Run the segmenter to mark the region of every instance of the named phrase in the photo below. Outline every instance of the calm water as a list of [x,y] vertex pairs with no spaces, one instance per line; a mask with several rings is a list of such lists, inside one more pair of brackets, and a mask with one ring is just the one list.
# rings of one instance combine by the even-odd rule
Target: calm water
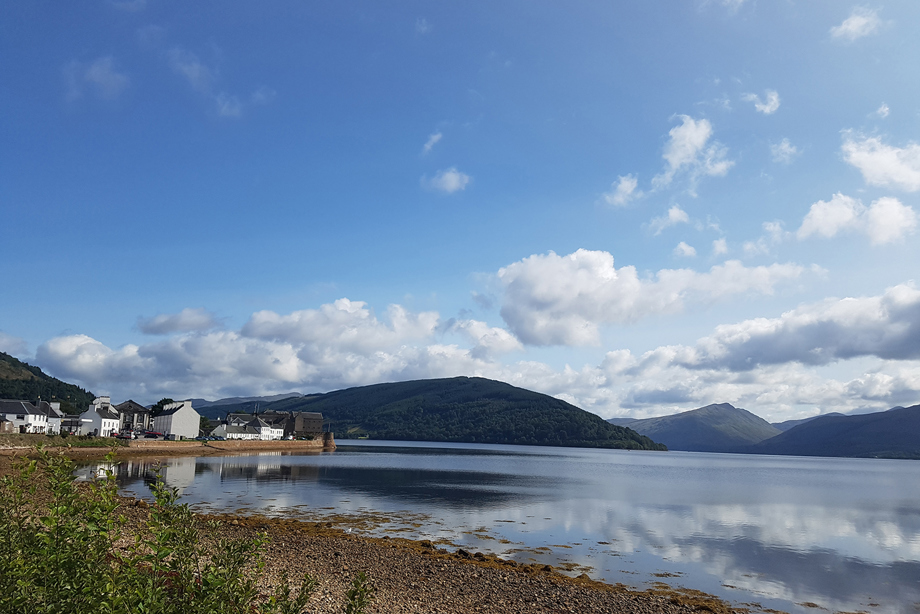
[[[199,511],[247,511],[310,518],[343,513],[375,523],[356,523],[353,530],[449,540],[452,544],[526,562],[544,562],[599,579],[642,588],[659,581],[717,594],[731,601],[794,612],[819,612],[809,602],[831,611],[920,612],[920,462],[680,453],[631,452],[510,446],[384,442],[347,443],[334,452],[312,455],[258,455],[170,459],[161,472]],[[118,469],[121,486],[132,494],[145,495],[151,467],[143,461],[125,461]]]

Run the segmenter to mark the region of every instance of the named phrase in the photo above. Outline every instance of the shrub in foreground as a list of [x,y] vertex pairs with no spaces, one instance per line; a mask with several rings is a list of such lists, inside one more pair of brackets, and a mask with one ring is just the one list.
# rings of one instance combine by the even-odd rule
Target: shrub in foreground
[[[200,523],[186,504],[179,503],[177,490],[168,487],[158,478],[151,488],[154,497],[145,526],[131,528],[119,509],[120,501],[112,472],[88,483],[76,483],[71,460],[39,451],[39,460],[24,460],[0,481],[0,614],[60,613],[65,614],[301,614],[307,611],[308,600],[317,583],[306,574],[293,586],[286,575],[270,596],[261,594],[257,588],[264,565],[260,555],[268,538],[263,534],[253,539],[201,541]],[[355,579],[346,595],[348,614],[363,613],[374,593],[363,573]]]

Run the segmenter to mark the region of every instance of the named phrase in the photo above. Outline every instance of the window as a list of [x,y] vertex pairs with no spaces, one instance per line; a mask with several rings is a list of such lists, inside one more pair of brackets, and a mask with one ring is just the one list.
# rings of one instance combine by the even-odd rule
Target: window
[[21,421],[24,420],[25,420],[25,415],[18,415],[17,414],[16,419]]

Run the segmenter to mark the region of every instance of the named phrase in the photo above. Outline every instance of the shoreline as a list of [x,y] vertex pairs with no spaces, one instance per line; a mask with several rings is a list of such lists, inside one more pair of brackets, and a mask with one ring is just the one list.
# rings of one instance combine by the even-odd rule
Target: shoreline
[[[409,614],[450,613],[474,613],[515,614],[529,611],[538,614],[584,613],[625,614],[687,614],[703,612],[729,614],[752,611],[749,607],[736,609],[717,596],[660,582],[645,590],[593,580],[586,573],[574,578],[544,564],[526,564],[460,548],[449,550],[428,540],[414,540],[396,536],[375,537],[350,533],[349,523],[320,522],[231,513],[196,513],[203,531],[223,539],[248,539],[265,532],[270,540],[261,553],[265,568],[260,589],[267,594],[285,571],[294,578],[307,572],[318,581],[318,588],[310,601],[310,612],[325,613],[342,612],[345,592],[356,572],[365,572],[376,589],[376,598],[367,612]],[[201,447],[178,446],[151,448],[116,447],[117,458],[235,455],[235,451]],[[143,522],[150,508],[146,500],[123,496],[119,511],[133,522]],[[76,461],[104,459],[110,448],[47,449]],[[33,455],[35,449],[8,449],[0,449],[0,476],[7,472],[16,458]]]

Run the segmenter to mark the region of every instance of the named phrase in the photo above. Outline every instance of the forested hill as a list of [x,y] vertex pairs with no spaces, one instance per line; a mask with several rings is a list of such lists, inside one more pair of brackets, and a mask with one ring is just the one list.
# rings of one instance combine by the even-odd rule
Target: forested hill
[[656,443],[630,429],[609,424],[599,417],[558,399],[496,381],[473,377],[458,377],[372,385],[271,403],[264,409],[321,412],[337,438],[369,437],[374,439],[593,447],[631,449],[666,450],[665,446]]
[[8,354],[0,352],[0,398],[36,401],[39,397],[46,401],[61,401],[61,409],[68,413],[79,413],[86,410],[95,397],[92,393],[72,384],[67,383],[45,374],[40,368],[29,365]]

